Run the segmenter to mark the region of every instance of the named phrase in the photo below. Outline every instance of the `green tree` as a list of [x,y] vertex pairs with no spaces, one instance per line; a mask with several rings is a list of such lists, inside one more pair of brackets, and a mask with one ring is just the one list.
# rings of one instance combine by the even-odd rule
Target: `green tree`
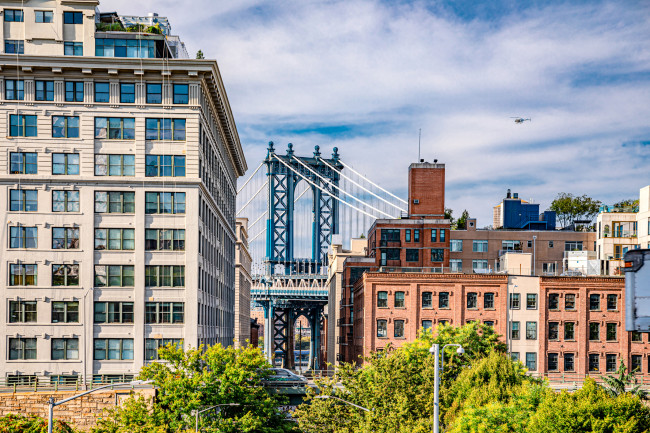
[[550,210],[555,211],[557,216],[557,220],[561,227],[566,227],[574,223],[575,220],[592,220],[598,213],[602,202],[592,199],[586,195],[576,196],[570,193],[561,193],[551,202]]
[[473,360],[483,358],[493,351],[505,352],[505,345],[499,341],[498,336],[490,326],[474,322],[461,327],[439,325],[436,329],[436,335],[425,331],[415,340],[398,349],[390,346],[369,356],[361,368],[353,364],[345,364],[341,366],[335,378],[318,381],[320,393],[332,395],[373,410],[369,413],[346,405],[334,400],[314,399],[315,391],[309,391],[308,401],[294,413],[303,432],[310,433],[331,433],[366,432],[386,433],[402,432],[407,433],[430,432],[432,424],[434,379],[434,360],[429,350],[433,342],[443,345],[453,343],[460,344],[467,350],[464,355],[456,354],[455,348],[446,351],[442,390],[452,382],[464,367]]
[[[0,418],[0,433],[47,433],[48,424],[46,419],[34,416],[26,416],[15,414],[9,414]],[[55,420],[53,424],[53,433],[74,433],[78,431],[71,427],[69,424],[59,420]]]
[[448,219],[449,220],[452,227],[455,221],[453,217],[453,210],[450,208],[445,208],[444,219]]
[[644,400],[647,399],[647,391],[641,389],[641,385],[637,383],[637,379],[635,375],[636,371],[627,373],[627,368],[622,360],[621,360],[618,368],[615,374],[603,376],[604,385],[603,386],[606,392],[611,396],[615,397],[627,393],[635,395]]
[[461,217],[456,220],[455,225],[452,229],[462,230],[466,230],[467,228],[467,221],[469,217],[469,214],[467,210],[464,210],[461,215]]
[[193,411],[220,404],[236,403],[241,406],[222,408],[222,412],[208,411],[201,415],[202,432],[246,432],[277,433],[293,431],[294,427],[278,409],[280,401],[268,393],[262,382],[270,373],[268,364],[259,349],[250,347],[241,348],[223,347],[219,344],[206,348],[183,350],[172,345],[159,349],[159,358],[166,362],[148,364],[141,369],[139,379],[152,380],[157,389],[156,398],[150,400],[132,397],[122,405],[112,410],[97,423],[94,433],[143,433],[147,432],[162,433],[178,432],[194,426]]
[[205,59],[204,55],[201,49],[199,49],[196,54],[196,59]]
[[622,208],[638,208],[639,204],[639,199],[626,199],[618,202],[613,205],[613,207]]

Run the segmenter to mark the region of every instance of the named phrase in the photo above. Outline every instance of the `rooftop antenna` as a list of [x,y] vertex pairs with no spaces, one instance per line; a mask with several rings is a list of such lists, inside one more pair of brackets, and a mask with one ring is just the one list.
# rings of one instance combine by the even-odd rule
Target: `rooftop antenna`
[[421,159],[421,127],[419,130],[418,151],[418,161],[422,160]]

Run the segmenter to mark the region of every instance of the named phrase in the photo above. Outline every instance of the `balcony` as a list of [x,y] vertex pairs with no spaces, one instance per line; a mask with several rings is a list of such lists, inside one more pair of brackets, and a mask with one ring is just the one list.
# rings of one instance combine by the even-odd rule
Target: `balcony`
[[603,237],[606,238],[637,238],[638,234],[636,230],[614,230],[612,233],[606,232],[603,233]]

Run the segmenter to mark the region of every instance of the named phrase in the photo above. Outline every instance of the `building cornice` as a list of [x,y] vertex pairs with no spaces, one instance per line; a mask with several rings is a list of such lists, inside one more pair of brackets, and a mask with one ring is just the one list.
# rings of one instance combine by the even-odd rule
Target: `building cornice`
[[419,279],[418,280],[428,279],[452,281],[471,280],[504,281],[507,284],[508,278],[507,274],[498,275],[490,274],[474,274],[434,273],[417,273],[395,272],[386,272],[366,271],[364,274],[364,278],[384,278],[388,277],[393,278],[399,278],[407,280]]
[[210,98],[210,103],[215,111],[223,140],[238,176],[243,176],[248,168],[243,151],[223,81],[216,60],[196,59],[150,59],[94,57],[14,55],[0,54],[0,71],[8,69],[29,67],[36,68],[50,69],[54,72],[61,73],[65,71],[80,70],[84,73],[91,73],[95,70],[101,71],[129,72],[138,77],[146,72],[158,72],[166,75],[174,73],[201,78],[207,87]]

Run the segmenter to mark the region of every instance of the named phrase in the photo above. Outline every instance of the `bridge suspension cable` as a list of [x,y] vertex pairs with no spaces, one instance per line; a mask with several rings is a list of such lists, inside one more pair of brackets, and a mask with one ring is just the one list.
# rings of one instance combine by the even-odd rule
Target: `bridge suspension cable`
[[339,202],[360,212],[372,218],[377,219],[377,217],[341,199],[335,195],[333,195],[328,191],[317,185],[310,180],[302,174],[297,171],[292,167],[274,154],[273,155],[278,161],[284,165],[293,172],[298,175],[304,180],[311,185],[315,187],[339,201]]
[[344,190],[323,177],[304,163],[294,156],[291,157],[294,159],[307,169],[332,187],[338,189],[339,191],[357,201],[363,205],[371,209],[392,219],[394,216],[372,206],[367,203]]
[[237,192],[238,195],[246,186],[259,170],[262,166],[263,166],[264,162],[262,162],[245,182],[239,189]]
[[373,182],[366,177],[355,170],[350,166],[346,164],[342,161],[339,161],[345,166],[343,167],[347,168],[351,171],[367,181],[368,182],[382,191],[397,199],[405,204],[408,204],[408,202],[397,196],[386,190]]
[[[341,171],[337,170],[341,176],[375,197],[381,200],[391,206],[403,212],[407,212],[407,210],[400,207],[390,202],[368,189],[356,182],[351,178],[347,176]],[[322,157],[318,157],[318,159],[331,169],[336,170],[335,168],[328,163]]]
[[264,188],[268,183],[268,180],[266,180],[253,196],[249,199],[249,201],[245,204],[237,211],[236,215],[239,215],[255,198]]

